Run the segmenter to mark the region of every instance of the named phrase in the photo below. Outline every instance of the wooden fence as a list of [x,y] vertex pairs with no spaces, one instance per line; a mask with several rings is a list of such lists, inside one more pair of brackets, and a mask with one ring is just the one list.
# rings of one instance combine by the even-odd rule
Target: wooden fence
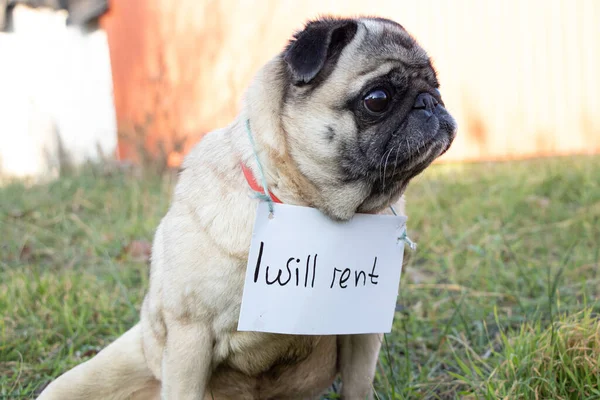
[[228,123],[238,111],[241,94],[257,69],[284,46],[293,31],[301,27],[307,18],[330,13],[341,15],[373,14],[392,18],[404,25],[429,52],[439,73],[446,105],[459,121],[459,133],[452,149],[442,159],[448,161],[491,160],[600,152],[600,0],[515,0],[493,1],[471,0],[372,1],[326,0],[276,0],[259,2],[247,0],[128,0],[111,2],[111,10],[101,23],[109,36],[121,157],[134,159],[140,155],[141,145],[152,154],[162,154],[173,163],[207,132]]

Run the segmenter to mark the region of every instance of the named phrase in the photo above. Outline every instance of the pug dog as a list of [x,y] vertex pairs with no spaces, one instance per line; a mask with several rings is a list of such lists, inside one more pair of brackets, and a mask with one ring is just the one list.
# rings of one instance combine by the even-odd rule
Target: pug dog
[[237,331],[247,260],[258,200],[251,190],[259,171],[247,129],[251,131],[271,196],[282,203],[316,208],[333,220],[347,221],[357,213],[378,213],[399,202],[409,182],[449,148],[456,134],[456,123],[443,104],[436,75],[428,54],[402,26],[388,19],[368,17],[350,18],[325,17],[309,21],[280,53],[261,68],[245,94],[241,113],[229,126],[210,132],[186,155],[168,212],[158,226],[153,242],[149,290],[142,304],[140,322],[92,358],[59,377],[40,394],[40,400],[109,399],[318,399],[340,375],[342,399],[373,399],[373,383],[382,334],[302,336]]

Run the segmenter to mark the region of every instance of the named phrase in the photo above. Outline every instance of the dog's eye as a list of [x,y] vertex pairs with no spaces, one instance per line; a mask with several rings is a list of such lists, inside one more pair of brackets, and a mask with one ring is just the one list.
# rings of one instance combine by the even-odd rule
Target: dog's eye
[[367,110],[373,113],[380,113],[384,112],[387,108],[390,102],[390,98],[387,92],[383,89],[375,89],[370,92],[364,97],[363,102]]

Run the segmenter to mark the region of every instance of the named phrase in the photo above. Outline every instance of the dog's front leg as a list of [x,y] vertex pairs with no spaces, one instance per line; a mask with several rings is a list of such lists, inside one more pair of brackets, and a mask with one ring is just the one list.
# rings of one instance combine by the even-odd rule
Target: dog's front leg
[[162,386],[161,397],[164,400],[200,400],[204,398],[207,386],[210,378],[213,347],[213,338],[208,326],[196,323],[172,323],[168,327],[167,339],[162,362],[161,382]]
[[344,335],[338,337],[340,367],[340,371],[342,382],[342,389],[341,398],[344,400],[358,400],[373,399],[373,391],[372,386],[374,378],[376,366],[383,336],[382,334],[363,334],[361,335]]

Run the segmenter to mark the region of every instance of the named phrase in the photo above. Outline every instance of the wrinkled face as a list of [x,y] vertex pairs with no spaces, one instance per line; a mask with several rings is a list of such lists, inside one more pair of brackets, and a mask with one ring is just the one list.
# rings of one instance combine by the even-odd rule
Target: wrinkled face
[[355,211],[366,212],[379,210],[398,198],[412,178],[421,172],[450,147],[456,133],[456,123],[445,108],[438,89],[439,85],[428,55],[400,25],[385,19],[367,19],[351,20],[327,19],[309,23],[285,51],[283,58],[288,66],[289,84],[284,97],[283,123],[292,155],[296,159],[300,169],[317,187],[332,196],[345,196],[356,203]]

